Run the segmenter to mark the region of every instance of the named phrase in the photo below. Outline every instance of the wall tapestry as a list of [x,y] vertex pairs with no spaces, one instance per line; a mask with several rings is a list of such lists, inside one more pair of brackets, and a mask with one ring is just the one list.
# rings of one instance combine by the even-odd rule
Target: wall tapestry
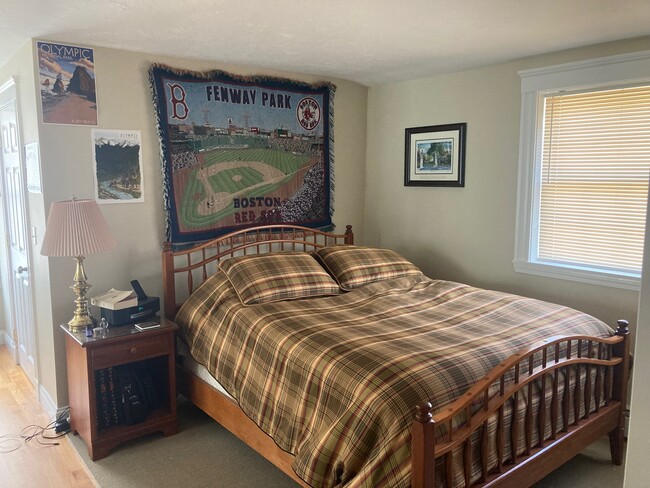
[[183,71],[155,64],[149,69],[160,140],[167,227],[167,240],[175,244],[202,241],[239,229],[261,224],[290,223],[315,228],[331,228],[333,209],[333,109],[335,86],[328,83],[309,84],[277,78],[239,76],[220,71],[206,73]]
[[143,174],[141,154],[141,131],[92,129],[91,133],[94,164],[95,197],[98,203],[133,203],[144,202],[143,191]]
[[40,89],[43,123],[64,124],[94,126],[98,125],[93,49],[89,48],[37,41]]

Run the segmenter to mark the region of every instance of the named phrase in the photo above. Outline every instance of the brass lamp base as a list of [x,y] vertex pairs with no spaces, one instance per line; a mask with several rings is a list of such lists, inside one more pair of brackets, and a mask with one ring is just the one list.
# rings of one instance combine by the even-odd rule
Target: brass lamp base
[[92,325],[93,323],[92,318],[88,315],[84,316],[82,315],[78,315],[76,310],[74,316],[68,323],[68,327],[70,331],[75,332],[80,332],[85,331],[88,325]]
[[75,301],[77,307],[72,318],[68,323],[69,330],[73,332],[80,332],[85,330],[88,325],[92,325],[93,322],[89,312],[88,301],[86,294],[91,285],[86,282],[86,276],[83,264],[84,256],[75,256],[76,266],[75,274],[73,279],[74,283],[70,288],[78,295]]

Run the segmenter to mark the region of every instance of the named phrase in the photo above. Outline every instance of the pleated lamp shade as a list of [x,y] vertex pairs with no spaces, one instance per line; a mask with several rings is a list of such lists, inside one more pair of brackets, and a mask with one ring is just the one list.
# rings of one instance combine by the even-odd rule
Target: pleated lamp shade
[[95,200],[73,199],[72,200],[52,202],[40,253],[46,256],[85,256],[89,254],[106,251],[117,245]]

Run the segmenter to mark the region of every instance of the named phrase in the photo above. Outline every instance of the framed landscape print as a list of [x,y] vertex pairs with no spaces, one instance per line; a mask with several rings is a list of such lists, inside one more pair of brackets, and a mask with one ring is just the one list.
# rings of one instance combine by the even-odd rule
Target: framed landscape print
[[99,204],[110,203],[139,203],[144,202],[143,185],[143,172],[141,152],[141,132],[136,130],[116,130],[92,129],[91,134],[95,167],[95,198]]
[[466,123],[451,124],[410,128],[405,129],[405,173],[404,182],[405,186],[446,186],[463,187],[465,174],[465,157]]

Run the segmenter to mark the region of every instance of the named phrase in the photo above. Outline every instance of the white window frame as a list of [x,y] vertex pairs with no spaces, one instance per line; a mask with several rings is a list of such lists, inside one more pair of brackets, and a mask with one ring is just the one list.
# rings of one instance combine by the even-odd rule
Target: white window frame
[[565,91],[585,90],[646,83],[650,83],[650,51],[633,53],[520,71],[521,83],[521,97],[520,139],[516,220],[514,269],[518,272],[633,290],[640,290],[640,273],[624,273],[589,267],[537,261],[534,255],[537,244],[541,149],[544,109],[544,97],[548,94]]

